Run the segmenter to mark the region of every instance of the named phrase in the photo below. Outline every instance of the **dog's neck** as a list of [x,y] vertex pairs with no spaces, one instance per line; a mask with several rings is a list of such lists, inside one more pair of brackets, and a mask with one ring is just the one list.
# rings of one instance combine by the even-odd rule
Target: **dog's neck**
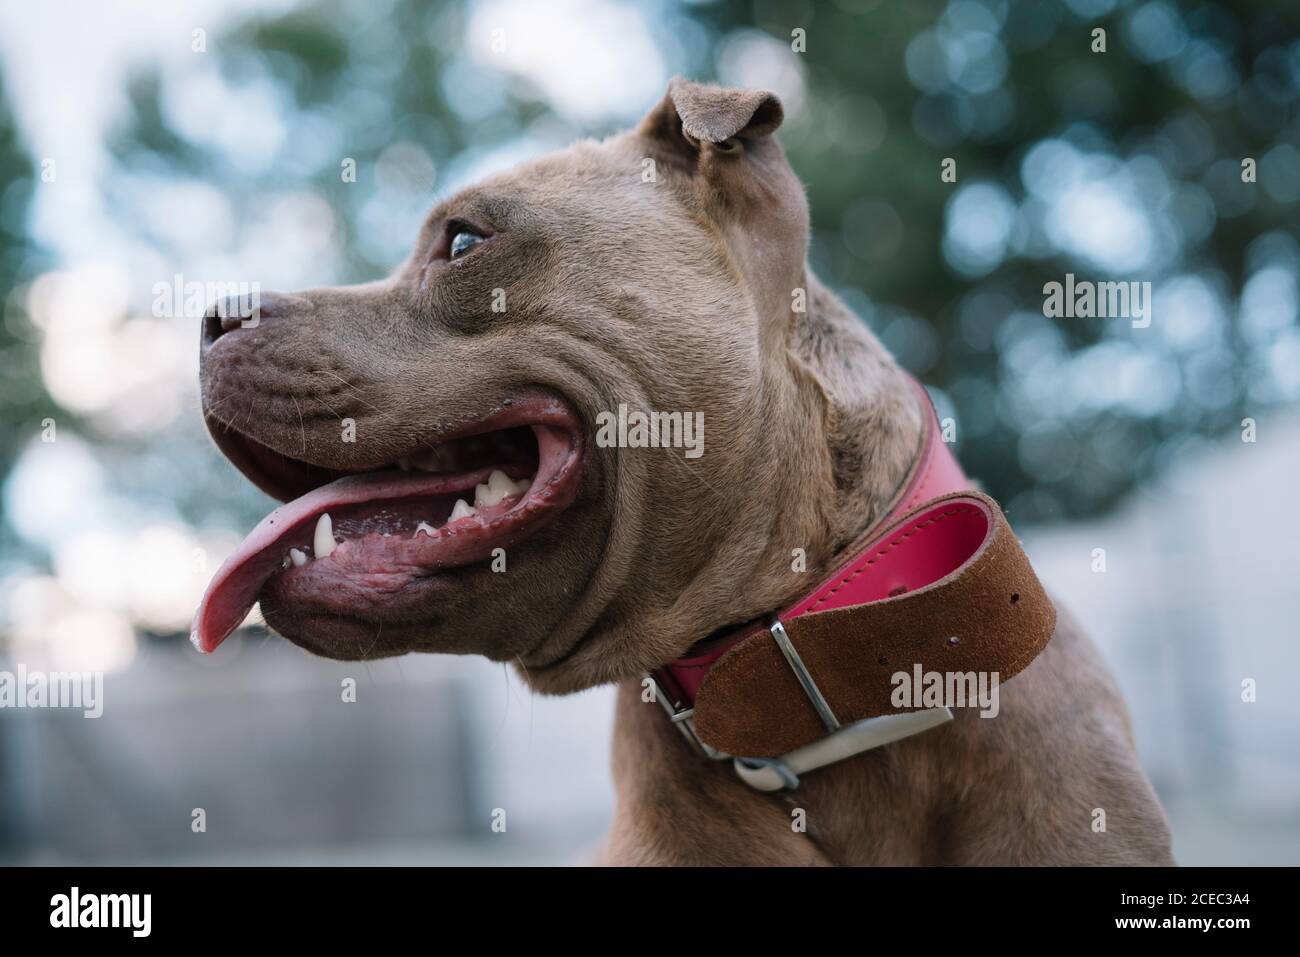
[[830,537],[818,557],[832,563],[842,549],[883,516],[921,448],[925,416],[908,374],[897,364],[860,318],[808,270],[806,274],[808,294],[808,315],[791,329],[791,353],[812,375],[804,379],[800,398],[814,438],[829,455],[832,490],[829,508],[824,511]]
[[[782,348],[773,349],[772,363],[785,365],[768,371],[760,412],[768,461],[778,466],[765,474],[764,488],[748,506],[762,511],[765,531],[759,549],[737,528],[727,542],[732,554],[716,553],[717,565],[730,564],[732,579],[745,585],[729,616],[713,621],[714,629],[694,629],[696,643],[772,611],[796,598],[839,560],[846,548],[885,516],[922,448],[925,414],[912,379],[892,358],[859,317],[810,272],[806,271],[807,313],[797,317]],[[680,603],[688,610],[697,607],[697,597],[688,590]]]
[[620,571],[617,597],[596,588],[574,614],[575,649],[560,668],[530,664],[526,674],[532,686],[547,693],[564,693],[656,669],[715,632],[771,613],[813,585],[858,535],[882,518],[920,451],[925,418],[914,385],[858,316],[805,269],[806,313],[770,318],[763,331],[760,382],[747,415],[753,428],[735,439],[725,470],[711,479],[722,521],[699,526],[697,542],[684,541],[678,532],[672,564],[656,564],[663,590],[656,594],[628,584],[638,561],[654,565],[658,557],[648,550],[609,559]]
[[[791,375],[776,378],[794,390],[778,394],[763,414],[782,424],[782,442],[798,436],[801,444],[780,453],[807,462],[827,457],[826,474],[813,477],[818,484],[778,488],[774,497],[783,502],[757,567],[788,565],[789,543],[819,528],[821,542],[809,550],[808,575],[785,579],[785,593],[748,610],[769,613],[797,598],[867,530],[884,519],[922,450],[926,414],[914,383],[857,315],[807,270],[807,312],[791,328],[787,353]],[[709,793],[711,809],[721,819],[771,823],[771,843],[752,853],[767,863],[852,861],[877,848],[879,828],[861,815],[861,793],[874,791],[889,768],[887,757],[877,752],[818,770],[801,793],[801,802],[817,807],[815,840],[790,836],[783,797],[753,790],[733,773],[730,762],[709,761],[688,745],[659,707],[647,705],[640,680],[621,682],[613,763],[621,801],[635,807],[642,793],[663,794],[663,780],[676,781],[684,794]],[[915,836],[893,837],[888,853],[902,862],[920,863],[930,840],[919,814],[914,822],[904,811],[890,811],[917,828]],[[915,754],[929,755],[929,742],[923,742]]]

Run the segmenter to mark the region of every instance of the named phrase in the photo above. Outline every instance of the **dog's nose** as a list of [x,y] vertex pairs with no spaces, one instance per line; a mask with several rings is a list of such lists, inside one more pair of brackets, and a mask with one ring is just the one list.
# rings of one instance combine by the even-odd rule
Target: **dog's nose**
[[217,299],[205,311],[202,335],[202,345],[204,349],[208,348],[221,336],[232,330],[257,327],[263,321],[285,314],[286,301],[290,298],[271,293],[252,297],[245,295],[232,295]]

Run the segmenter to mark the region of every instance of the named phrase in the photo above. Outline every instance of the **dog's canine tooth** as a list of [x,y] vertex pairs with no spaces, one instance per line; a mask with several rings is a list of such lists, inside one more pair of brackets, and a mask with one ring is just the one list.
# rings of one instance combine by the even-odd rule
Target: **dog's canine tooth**
[[527,492],[531,488],[532,480],[530,479],[522,479],[512,484],[513,486],[514,492],[521,495]]
[[294,566],[300,567],[308,563],[310,560],[306,554],[301,550],[297,548],[291,548],[289,552],[289,558]]
[[436,528],[427,522],[422,521],[418,524],[412,539],[417,538],[422,531],[431,537],[435,535],[437,530]]
[[475,508],[471,506],[463,499],[457,499],[454,505],[448,521],[453,521],[476,514]]
[[332,521],[328,513],[323,513],[319,518],[314,531],[314,554],[317,559],[326,558],[335,550],[336,546],[332,530]]

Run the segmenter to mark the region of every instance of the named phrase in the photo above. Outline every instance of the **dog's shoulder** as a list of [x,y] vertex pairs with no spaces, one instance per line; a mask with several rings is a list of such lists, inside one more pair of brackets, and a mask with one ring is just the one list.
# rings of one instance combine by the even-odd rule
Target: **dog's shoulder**
[[1067,613],[1061,612],[1054,637],[1035,662],[1000,688],[997,717],[984,719],[972,708],[960,713],[953,725],[953,747],[948,749],[947,776],[962,800],[951,809],[951,863],[1172,865],[1170,828],[1138,758],[1128,713],[1116,679],[1092,640]]

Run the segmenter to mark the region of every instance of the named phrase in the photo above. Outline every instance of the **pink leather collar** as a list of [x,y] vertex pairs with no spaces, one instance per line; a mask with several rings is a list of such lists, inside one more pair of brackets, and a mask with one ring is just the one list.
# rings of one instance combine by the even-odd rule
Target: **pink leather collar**
[[[970,525],[955,522],[923,523],[908,531],[908,548],[882,547],[881,534],[920,505],[950,493],[968,490],[972,487],[944,440],[933,404],[922,384],[913,380],[927,415],[920,456],[886,514],[858,541],[867,543],[855,550],[811,590],[776,615],[783,623],[812,612],[821,612],[874,602],[924,587],[950,575],[968,559],[973,549]],[[712,666],[740,642],[752,636],[756,629],[742,627],[697,646],[691,653],[651,673],[662,692],[672,697],[669,710],[684,714],[692,708],[700,686]],[[870,567],[872,575],[862,574]]]

